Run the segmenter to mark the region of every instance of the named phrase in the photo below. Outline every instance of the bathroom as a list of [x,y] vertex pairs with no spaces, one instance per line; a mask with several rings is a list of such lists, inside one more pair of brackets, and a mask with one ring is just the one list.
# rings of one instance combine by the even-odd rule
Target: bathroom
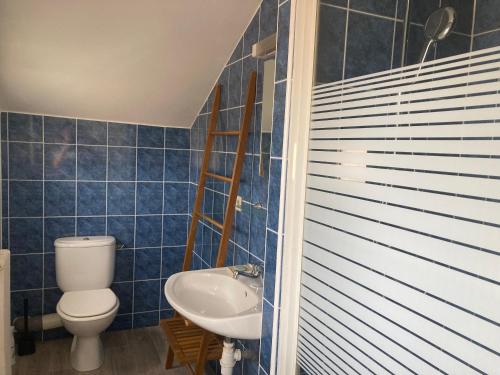
[[[500,0],[270,0],[166,2],[154,0],[127,2],[0,0],[1,246],[11,253],[0,260],[0,374],[225,374],[496,373],[500,367],[500,272],[499,160]],[[80,323],[107,314],[105,322],[91,333],[93,341],[86,346]],[[187,356],[175,332],[198,339]],[[29,314],[28,332],[24,332],[25,302]],[[74,315],[74,305],[86,311]],[[212,312],[217,319],[202,320]]]

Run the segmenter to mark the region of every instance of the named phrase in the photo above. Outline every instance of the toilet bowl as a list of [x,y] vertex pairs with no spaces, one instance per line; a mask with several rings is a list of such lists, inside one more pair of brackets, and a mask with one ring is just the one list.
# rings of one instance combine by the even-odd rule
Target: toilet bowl
[[115,238],[108,236],[95,236],[93,237],[70,237],[57,239],[55,243],[57,284],[64,293],[57,305],[57,313],[61,317],[64,327],[74,336],[71,348],[71,363],[74,369],[81,371],[89,371],[99,368],[104,360],[104,349],[99,334],[111,325],[116,315],[119,307],[119,301],[117,297],[109,287],[113,279],[116,247]]
[[64,327],[74,336],[71,348],[71,363],[74,369],[81,371],[89,371],[100,367],[104,360],[104,350],[100,337],[100,333],[110,326],[116,315],[119,307],[119,302],[114,293],[109,288],[96,290],[65,292],[57,306],[57,311],[63,322]]

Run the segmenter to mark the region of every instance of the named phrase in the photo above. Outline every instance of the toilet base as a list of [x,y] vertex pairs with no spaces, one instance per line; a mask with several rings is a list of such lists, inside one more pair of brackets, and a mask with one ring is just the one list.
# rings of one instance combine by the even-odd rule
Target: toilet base
[[86,337],[76,336],[76,334],[73,338],[71,349],[71,363],[73,368],[78,371],[90,371],[99,368],[103,364],[104,358],[104,351],[102,342],[99,335]]

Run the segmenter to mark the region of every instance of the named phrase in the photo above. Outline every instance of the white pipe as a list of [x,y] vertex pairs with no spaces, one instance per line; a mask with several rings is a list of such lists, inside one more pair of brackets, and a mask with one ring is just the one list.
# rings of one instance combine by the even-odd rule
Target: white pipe
[[[28,326],[31,331],[35,332],[57,328],[64,326],[60,317],[57,313],[51,313],[53,314],[48,314],[36,316],[32,316],[28,317]],[[19,332],[24,329],[24,321],[23,317],[18,317],[14,319],[13,324]]]
[[241,360],[242,356],[240,349],[235,349],[235,344],[231,339],[225,338],[223,345],[223,349],[222,356],[220,360],[221,371],[221,375],[232,375],[234,366],[235,366],[236,362]]
[[11,375],[11,341],[10,337],[11,333],[10,322],[10,252],[7,250],[0,250],[0,374]]

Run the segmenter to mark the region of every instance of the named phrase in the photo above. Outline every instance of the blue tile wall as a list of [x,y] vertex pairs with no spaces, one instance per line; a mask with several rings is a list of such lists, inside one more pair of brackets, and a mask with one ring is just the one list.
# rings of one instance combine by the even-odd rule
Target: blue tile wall
[[[218,129],[239,129],[243,113],[249,74],[253,70],[257,70],[257,97],[243,169],[239,193],[243,198],[242,212],[236,212],[234,228],[228,248],[227,264],[259,263],[265,267],[265,280],[263,332],[261,340],[239,342],[240,347],[252,350],[258,355],[256,360],[246,359],[239,363],[236,372],[247,374],[269,374],[272,342],[273,312],[276,306],[274,296],[278,239],[282,234],[279,228],[279,215],[281,174],[284,164],[283,154],[284,150],[285,114],[288,68],[288,48],[291,1],[264,0],[247,28],[218,80],[222,87],[221,110],[219,116]],[[251,58],[251,45],[277,31],[277,47],[273,125],[273,132],[263,140],[269,157],[264,160],[265,176],[259,176],[259,155],[261,142],[260,119],[262,93],[263,63]],[[192,209],[206,137],[207,125],[211,110],[213,91],[191,128],[191,146],[189,211]],[[209,268],[215,265],[220,236],[219,230],[210,225],[202,224],[198,231],[192,268]],[[228,194],[228,184],[208,180],[204,198],[203,212],[222,222]],[[231,176],[236,147],[235,139],[215,139],[214,152],[211,157],[209,170],[216,173]],[[164,202],[167,208],[175,210],[174,201]],[[179,254],[177,261],[181,262],[183,257]],[[218,368],[218,363],[213,363],[214,368]],[[175,185],[167,189],[174,190]]]
[[473,49],[477,50],[499,46],[500,44],[500,0],[477,0],[476,5],[476,15],[474,24],[473,45]]
[[[188,213],[190,129],[157,127],[3,112],[1,116],[2,162],[2,212],[3,246],[12,250],[12,318],[21,315],[23,298],[29,297],[32,314],[53,313],[61,294],[56,284],[54,242],[57,237],[80,235],[113,235],[124,247],[116,252],[115,278],[111,287],[120,298],[120,311],[110,329],[125,329],[157,324],[160,317],[169,316],[171,312],[160,288],[167,277],[181,269],[187,233]],[[60,337],[61,332],[45,332],[44,338]]]
[[[365,0],[321,0],[320,5],[318,43],[316,55],[316,83],[325,83],[400,67],[403,43],[404,21],[407,0],[383,0],[379,1]],[[411,0],[410,23],[405,58],[406,64],[414,64],[418,62],[422,48],[425,44],[424,25],[428,17],[433,11],[442,6],[453,6],[458,12],[457,22],[451,34],[430,50],[427,60],[469,52],[471,48],[473,35],[473,10],[474,2],[469,0]],[[476,31],[495,25],[495,12],[498,12],[499,5],[498,0],[477,0],[479,15],[481,12],[490,14],[478,21],[476,16]],[[496,8],[491,12],[489,7]]]

